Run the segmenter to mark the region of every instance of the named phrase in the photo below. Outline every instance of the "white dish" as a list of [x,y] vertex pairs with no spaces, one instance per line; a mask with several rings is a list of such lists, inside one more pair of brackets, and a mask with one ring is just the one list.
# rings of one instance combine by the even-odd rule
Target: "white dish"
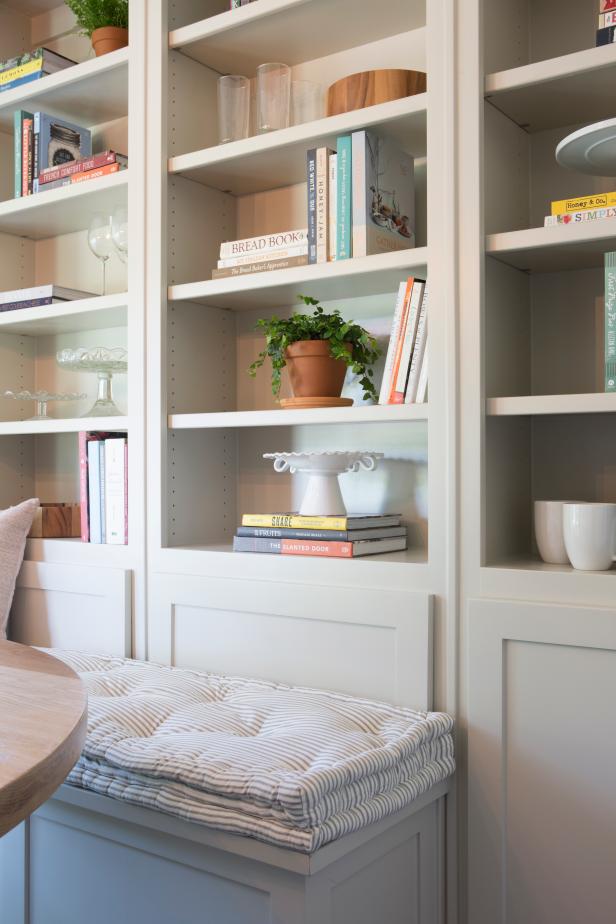
[[602,176],[616,176],[616,118],[611,118],[585,127],[574,132],[563,139],[556,148],[556,160],[562,166],[587,174]]

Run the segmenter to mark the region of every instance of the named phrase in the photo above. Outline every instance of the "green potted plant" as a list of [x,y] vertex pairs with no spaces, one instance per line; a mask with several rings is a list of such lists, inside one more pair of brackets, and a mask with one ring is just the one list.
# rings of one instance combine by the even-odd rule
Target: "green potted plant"
[[337,309],[327,314],[317,299],[299,295],[299,299],[307,306],[315,309],[313,314],[293,314],[289,319],[281,319],[275,316],[257,321],[257,328],[265,333],[266,346],[249,368],[249,374],[254,377],[269,356],[272,364],[272,392],[277,399],[280,393],[282,368],[287,367],[295,400],[283,404],[308,407],[352,403],[340,397],[347,367],[359,377],[365,398],[378,400],[373,380],[372,366],[381,354],[376,341],[362,326],[350,321],[345,321]]
[[126,46],[128,42],[128,0],[65,0],[66,4],[74,14],[78,24],[84,34],[91,38],[96,57],[105,54]]

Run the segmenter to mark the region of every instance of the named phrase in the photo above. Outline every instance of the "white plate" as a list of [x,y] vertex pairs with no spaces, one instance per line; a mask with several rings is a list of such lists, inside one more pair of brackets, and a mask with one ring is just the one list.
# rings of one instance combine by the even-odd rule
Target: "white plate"
[[562,140],[556,148],[556,160],[562,166],[587,174],[602,176],[616,176],[616,118],[612,118],[585,127],[574,132]]

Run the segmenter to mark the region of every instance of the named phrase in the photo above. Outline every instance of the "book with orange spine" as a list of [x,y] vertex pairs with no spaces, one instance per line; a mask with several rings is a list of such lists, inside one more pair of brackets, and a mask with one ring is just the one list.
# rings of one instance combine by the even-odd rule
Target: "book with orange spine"
[[395,403],[394,399],[396,387],[405,340],[411,300],[413,288],[415,283],[414,277],[409,277],[406,286],[402,311],[402,318],[396,341],[393,366],[392,378],[390,386],[389,393],[386,403],[390,404]]

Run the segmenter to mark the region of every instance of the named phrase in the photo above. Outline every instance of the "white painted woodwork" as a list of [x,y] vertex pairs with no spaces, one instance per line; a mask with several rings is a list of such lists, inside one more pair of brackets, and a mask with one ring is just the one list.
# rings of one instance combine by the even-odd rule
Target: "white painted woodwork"
[[291,426],[305,424],[336,424],[369,422],[378,423],[386,423],[428,419],[428,404],[418,405],[402,405],[380,406],[370,405],[354,408],[327,408],[299,410],[287,409],[268,411],[244,411],[198,414],[174,414],[169,416],[169,428],[174,429],[196,429],[226,427],[275,426]]
[[559,414],[602,413],[616,411],[616,395],[612,393],[594,393],[590,394],[540,395],[513,397],[489,398],[487,406],[487,415],[500,416],[538,415]]
[[[544,272],[602,265],[602,254],[616,246],[616,219],[607,219],[553,227],[539,227],[488,235],[486,246],[486,253],[523,271]],[[583,189],[590,189],[592,184],[586,179]]]
[[38,307],[24,309],[17,311],[0,313],[0,337],[3,333],[20,334],[33,337],[52,336],[60,334],[114,328],[126,326],[127,316],[128,293],[120,293]]
[[32,420],[0,422],[0,436],[5,435],[31,434],[74,433],[84,430],[116,430],[120,431],[128,429],[128,422],[126,417],[120,416],[116,417],[92,418],[61,418],[42,420]]

